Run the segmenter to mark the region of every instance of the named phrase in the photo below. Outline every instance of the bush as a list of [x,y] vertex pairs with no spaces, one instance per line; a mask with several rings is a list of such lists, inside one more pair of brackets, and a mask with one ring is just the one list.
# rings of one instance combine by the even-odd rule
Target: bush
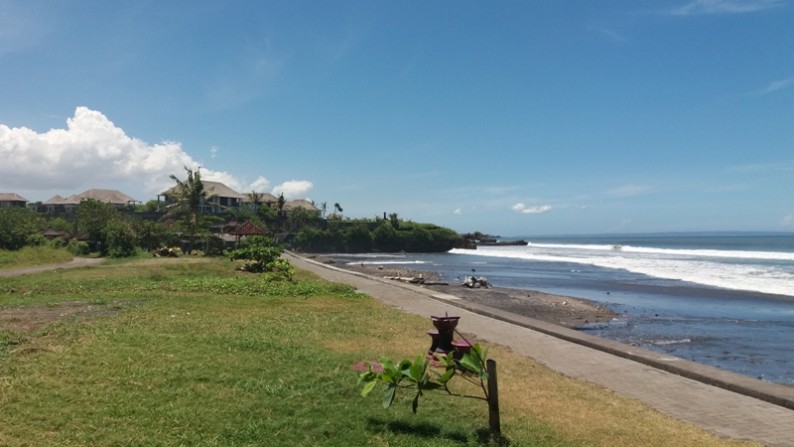
[[231,260],[246,260],[242,270],[255,273],[274,272],[282,274],[290,280],[292,277],[293,271],[292,267],[286,259],[279,259],[283,251],[282,247],[274,246],[270,240],[264,237],[258,236],[247,239],[242,247],[232,251],[229,255]]
[[67,246],[67,241],[60,237],[57,237],[50,240],[49,241],[47,245],[51,247],[56,249],[63,248]]
[[47,245],[48,241],[44,236],[39,233],[34,233],[29,235],[26,239],[26,245],[31,246],[43,246]]
[[225,244],[224,240],[219,237],[215,236],[210,236],[207,240],[206,247],[206,251],[205,255],[210,256],[223,256],[225,249]]
[[28,241],[31,236],[38,233],[40,218],[35,212],[26,208],[13,207],[7,208],[0,208],[0,249],[17,250],[28,244]]
[[105,240],[105,244],[104,248],[107,255],[114,258],[125,257],[129,257],[135,255],[136,251],[136,235],[130,224],[119,219],[109,220],[103,232]]
[[78,239],[71,239],[66,246],[67,251],[76,256],[87,256],[90,252],[88,243],[81,241],[76,240]]

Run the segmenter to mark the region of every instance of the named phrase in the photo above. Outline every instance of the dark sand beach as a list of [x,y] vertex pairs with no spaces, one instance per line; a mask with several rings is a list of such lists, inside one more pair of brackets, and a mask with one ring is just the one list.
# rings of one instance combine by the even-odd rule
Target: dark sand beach
[[[497,284],[492,284],[488,287],[470,288],[464,285],[451,283],[447,285],[417,285],[417,287],[426,287],[438,292],[455,296],[467,301],[550,323],[572,328],[576,328],[586,324],[610,321],[618,315],[609,309],[589,300],[565,296],[555,295],[537,291],[513,289],[501,287]],[[349,264],[324,256],[310,256],[321,262],[332,264],[338,267],[396,281],[391,278],[417,278],[421,275],[425,281],[432,282],[438,280],[438,275],[432,272],[366,264]]]

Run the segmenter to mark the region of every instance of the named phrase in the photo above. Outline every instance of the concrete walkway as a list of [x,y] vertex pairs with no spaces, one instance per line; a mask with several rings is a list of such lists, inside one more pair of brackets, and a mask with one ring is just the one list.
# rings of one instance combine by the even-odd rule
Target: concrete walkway
[[771,447],[794,446],[794,387],[771,384],[709,367],[620,344],[552,325],[487,308],[472,306],[450,295],[440,294],[424,288],[376,278],[326,265],[287,253],[288,260],[297,268],[311,271],[325,279],[354,286],[360,291],[394,307],[423,316],[450,314],[460,316],[464,330],[481,340],[506,346],[519,354],[531,357],[550,368],[570,377],[591,382],[608,388],[621,395],[640,400],[656,410],[678,420],[696,425],[721,437],[755,441]]

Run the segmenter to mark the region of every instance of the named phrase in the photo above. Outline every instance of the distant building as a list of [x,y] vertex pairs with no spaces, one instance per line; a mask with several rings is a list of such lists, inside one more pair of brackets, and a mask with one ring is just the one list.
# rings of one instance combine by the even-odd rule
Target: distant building
[[0,193],[0,208],[13,207],[25,207],[28,201],[23,197],[15,193]]
[[259,196],[259,203],[254,203],[251,199],[251,194],[245,194],[242,201],[243,205],[251,209],[255,210],[262,206],[268,206],[273,207],[277,205],[278,199],[273,195],[269,193],[257,193]]
[[[206,199],[200,205],[199,211],[203,214],[218,214],[227,209],[234,209],[239,208],[245,199],[245,196],[235,191],[224,184],[219,182],[201,180],[206,194]],[[178,186],[175,186],[157,196],[163,198],[166,206],[178,202],[177,191]]]
[[[219,182],[202,180],[207,198],[200,205],[200,213],[205,214],[218,214],[230,209],[237,209],[242,207],[257,208],[256,204],[252,201],[250,194],[243,194],[236,191],[224,184]],[[311,212],[315,212],[319,213],[320,209],[315,206],[313,202],[303,199],[299,199],[285,202],[284,207],[284,211],[301,208]],[[160,194],[158,198],[162,197],[166,206],[178,202],[177,191],[178,186],[175,186]],[[276,207],[279,199],[270,193],[259,193],[259,206],[265,206]]]
[[284,205],[284,210],[288,211],[300,208],[313,213],[319,213],[322,211],[317,207],[315,206],[313,202],[305,199],[300,199],[296,200],[287,201]]
[[90,189],[82,193],[64,198],[59,195],[57,195],[42,203],[42,206],[47,213],[53,214],[74,212],[82,201],[91,199],[112,205],[118,208],[122,208],[136,203],[136,200],[117,190],[97,189]]

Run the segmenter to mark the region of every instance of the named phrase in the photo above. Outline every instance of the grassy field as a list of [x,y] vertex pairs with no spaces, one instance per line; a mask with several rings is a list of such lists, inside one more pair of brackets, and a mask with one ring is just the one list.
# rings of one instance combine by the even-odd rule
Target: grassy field
[[37,247],[27,246],[18,251],[0,250],[0,269],[10,269],[33,266],[64,262],[68,262],[74,256],[64,249],[56,249],[45,246]]
[[[415,416],[407,396],[385,411],[380,405],[380,392],[362,399],[351,366],[362,359],[413,357],[427,348],[429,320],[402,313],[344,286],[322,281],[302,271],[292,283],[234,271],[230,262],[224,259],[182,258],[139,260],[0,280],[0,446],[56,445],[61,446],[261,446],[449,446],[498,444],[487,436],[487,408],[484,401],[427,393]],[[508,446],[727,446],[750,445],[722,440],[658,414],[637,403],[590,384],[570,380],[498,346],[489,346],[490,355],[499,362],[502,427]],[[478,389],[454,383],[457,392],[476,394]]]

